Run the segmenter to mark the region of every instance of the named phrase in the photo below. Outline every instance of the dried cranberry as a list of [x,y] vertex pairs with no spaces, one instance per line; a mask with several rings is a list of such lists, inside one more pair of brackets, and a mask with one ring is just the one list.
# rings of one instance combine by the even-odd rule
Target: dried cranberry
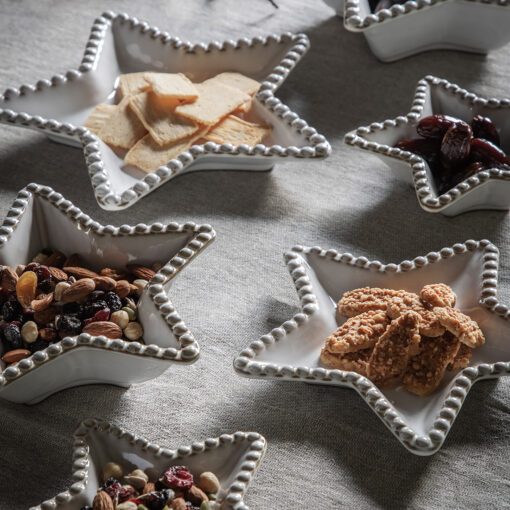
[[68,335],[76,335],[80,333],[82,328],[82,324],[81,320],[77,317],[72,315],[62,315],[57,321],[56,325],[58,330],[61,337]]
[[104,299],[108,308],[113,312],[120,310],[122,307],[122,302],[120,297],[115,293],[111,291],[105,294]]
[[416,127],[416,130],[418,134],[425,138],[429,138],[441,140],[449,129],[458,124],[465,124],[463,121],[449,116],[437,114],[422,118],[418,123]]
[[119,502],[119,496],[123,488],[122,484],[114,478],[110,478],[99,488],[108,494],[115,503]]
[[484,139],[500,147],[500,137],[496,127],[490,118],[479,115],[472,118],[471,125],[474,137]]
[[2,306],[2,313],[3,319],[9,322],[13,320],[20,319],[22,312],[22,308],[18,301],[14,297],[8,301]]
[[135,497],[136,493],[135,489],[132,486],[126,485],[122,486],[121,485],[121,489],[118,492],[118,502],[121,503],[129,500],[134,497]]
[[2,331],[5,344],[8,350],[18,349],[22,348],[22,340],[19,326],[15,323],[10,323],[4,327]]
[[496,166],[500,164],[510,164],[510,160],[504,151],[489,141],[479,138],[474,138],[471,142],[471,159],[475,161],[479,161],[490,167]]
[[84,324],[88,324],[92,322],[103,321],[107,321],[110,317],[110,310],[107,308],[103,308],[105,309],[100,310],[94,314],[94,316],[90,318],[84,320]]
[[470,126],[464,123],[460,124],[457,124],[450,128],[445,134],[441,143],[441,161],[446,168],[454,168],[466,162],[470,152],[472,133]]
[[164,485],[170,488],[175,489],[179,489],[186,490],[190,489],[193,484],[193,476],[186,467],[182,466],[173,466],[166,470],[160,479]]

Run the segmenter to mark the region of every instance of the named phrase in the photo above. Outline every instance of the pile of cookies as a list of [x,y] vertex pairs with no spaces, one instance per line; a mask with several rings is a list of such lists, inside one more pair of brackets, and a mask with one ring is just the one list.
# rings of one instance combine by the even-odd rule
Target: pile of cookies
[[430,395],[440,384],[446,370],[457,370],[467,367],[471,359],[472,350],[484,344],[484,335],[477,323],[455,308],[456,297],[451,288],[442,283],[425,285],[418,294],[402,290],[366,287],[345,292],[337,306],[338,313],[349,318],[327,338],[321,353],[321,361],[326,367],[356,372],[371,379],[377,386],[386,387],[400,383],[410,392],[422,396]]
[[236,72],[223,72],[201,83],[192,83],[184,74],[141,72],[120,75],[117,93],[120,100],[117,104],[99,104],[92,112],[84,125],[118,153],[123,155],[125,164],[146,172],[152,172],[194,145],[211,141],[219,144],[246,145],[253,146],[261,142],[272,131],[269,127],[246,121],[242,117],[251,111],[254,96],[260,86],[259,82]]

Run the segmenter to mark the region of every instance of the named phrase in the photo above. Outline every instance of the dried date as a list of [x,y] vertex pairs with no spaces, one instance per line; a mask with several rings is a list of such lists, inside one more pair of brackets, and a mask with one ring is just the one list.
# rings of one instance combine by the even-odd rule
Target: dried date
[[442,139],[440,152],[441,156],[441,161],[444,166],[448,168],[454,168],[466,162],[469,156],[471,147],[472,133],[470,126],[464,123],[453,125],[447,132]]
[[466,124],[462,121],[445,115],[433,115],[422,118],[416,126],[417,133],[421,136],[428,139],[442,139],[448,130],[458,124]]
[[494,144],[499,147],[501,144],[499,134],[496,127],[490,118],[479,115],[472,118],[471,126],[473,133],[473,137],[476,138],[484,139]]
[[474,138],[471,142],[471,156],[472,160],[481,162],[486,166],[493,166],[506,165],[510,164],[510,160],[507,156],[506,153],[494,144],[484,139],[478,138]]
[[399,141],[395,146],[396,148],[416,154],[424,158],[429,162],[438,160],[439,154],[439,146],[436,140],[420,138],[414,139],[408,139]]

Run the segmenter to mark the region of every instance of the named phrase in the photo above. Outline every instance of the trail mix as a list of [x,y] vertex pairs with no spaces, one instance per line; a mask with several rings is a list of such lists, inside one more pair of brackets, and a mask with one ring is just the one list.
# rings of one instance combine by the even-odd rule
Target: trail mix
[[510,170],[510,158],[501,147],[500,137],[496,127],[490,118],[479,115],[474,116],[469,124],[457,118],[445,115],[431,115],[420,120],[415,128],[421,138],[405,139],[398,142],[394,147],[414,153],[424,158],[428,163],[439,193],[443,194],[464,180],[475,175],[481,171],[494,168],[506,170]]
[[345,292],[337,306],[338,313],[349,318],[327,338],[321,353],[321,361],[326,367],[356,372],[370,379],[383,388],[400,382],[410,392],[420,396],[427,396],[438,388],[447,370],[458,370],[469,366],[473,349],[484,345],[485,337],[478,324],[472,319],[455,308],[456,297],[451,288],[443,283],[425,285],[418,294],[402,290],[366,287]]
[[158,477],[152,477],[150,473],[137,469],[124,476],[123,467],[114,462],[110,462],[103,467],[103,478],[104,482],[94,498],[92,506],[84,506],[81,510],[215,510],[219,506],[215,503],[220,489],[220,482],[213,472],[203,472],[195,477],[186,466],[171,466]]
[[121,270],[106,267],[97,272],[86,268],[78,255],[67,257],[59,251],[46,250],[35,256],[31,263],[14,267],[0,266],[0,346],[1,360],[8,365],[19,361],[67,336],[75,336],[85,332],[91,335],[103,335],[112,339],[121,338],[125,340],[143,342],[143,327],[137,320],[137,300],[158,267],[149,268],[133,264]]

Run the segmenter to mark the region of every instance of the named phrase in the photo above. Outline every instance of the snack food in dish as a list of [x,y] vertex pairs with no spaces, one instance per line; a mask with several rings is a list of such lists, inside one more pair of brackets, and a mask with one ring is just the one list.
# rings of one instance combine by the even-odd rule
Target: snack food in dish
[[399,141],[395,146],[399,149],[414,153],[424,158],[428,163],[439,193],[445,193],[457,184],[481,171],[494,168],[505,170],[510,170],[510,159],[502,148],[499,133],[497,128],[490,118],[479,115],[474,116],[469,124],[460,119],[445,115],[431,115],[421,119],[416,126],[417,133],[422,138],[404,139]]
[[125,163],[145,172],[152,172],[194,145],[211,141],[219,144],[246,145],[253,146],[262,142],[271,132],[271,127],[243,119],[252,109],[254,94],[258,91],[260,83],[239,73],[231,72],[221,73],[201,83],[193,83],[182,73],[155,73],[145,72],[121,75],[119,79],[118,94],[121,98],[118,104],[98,104],[84,124],[123,158]]
[[323,365],[342,370],[354,371],[371,379],[374,383],[383,387],[401,382],[406,390],[421,396],[429,395],[439,386],[446,370],[459,370],[469,365],[473,348],[481,347],[485,340],[483,333],[475,321],[455,308],[456,296],[450,287],[442,283],[425,285],[418,293],[401,290],[366,287],[345,292],[337,304],[338,313],[349,318],[326,339],[320,358]]
[[4,266],[0,268],[0,349],[1,359],[5,365],[15,363],[67,336],[75,336],[83,333],[115,339],[143,342],[143,327],[137,320],[137,302],[148,282],[155,274],[154,269],[137,265],[130,265],[122,269],[102,268],[96,272],[85,267],[78,255],[67,257],[59,251],[46,250],[35,256],[32,262],[25,266],[20,264],[15,268]]
[[103,468],[103,482],[96,494],[91,506],[84,506],[80,510],[211,510],[219,508],[216,500],[221,489],[220,482],[214,473],[206,471],[194,474],[185,466],[171,466],[162,473],[155,474],[151,469],[144,470],[139,468],[126,473],[121,465],[110,461]]

